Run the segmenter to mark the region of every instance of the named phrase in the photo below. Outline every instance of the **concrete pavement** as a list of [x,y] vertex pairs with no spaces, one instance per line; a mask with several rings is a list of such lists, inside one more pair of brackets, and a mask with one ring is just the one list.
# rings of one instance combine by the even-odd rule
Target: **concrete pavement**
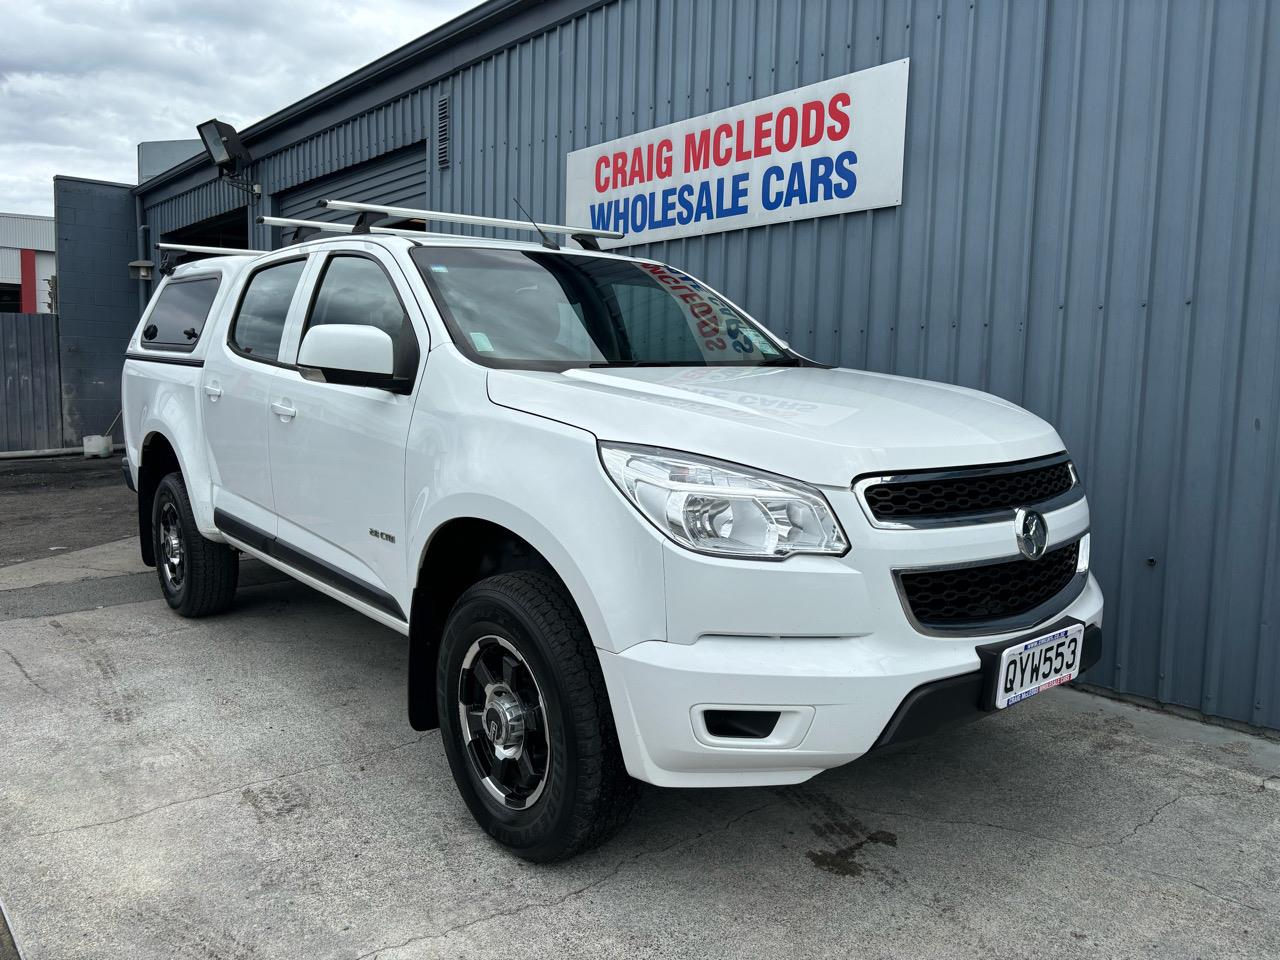
[[75,562],[1,569],[0,603],[0,894],[24,957],[248,958],[587,957],[1274,957],[1280,954],[1280,743],[1071,691],[1055,691],[953,733],[885,751],[795,788],[647,792],[632,822],[611,844],[568,863],[540,868],[511,858],[478,832],[452,785],[437,733],[415,734],[404,721],[404,640],[332,601],[250,563],[234,610],[204,622],[177,619],[160,600],[153,573],[128,573],[129,540],[84,554],[84,579],[74,576]]

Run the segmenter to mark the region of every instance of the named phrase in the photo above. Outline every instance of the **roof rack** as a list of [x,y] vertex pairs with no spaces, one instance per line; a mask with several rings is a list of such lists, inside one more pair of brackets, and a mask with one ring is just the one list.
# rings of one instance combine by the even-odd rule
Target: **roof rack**
[[[515,220],[360,202],[322,199],[318,205],[330,209],[360,213],[357,222],[353,224],[269,216],[257,216],[256,223],[265,225],[296,228],[299,232],[327,232],[345,234],[378,234],[420,239],[434,237],[455,238],[453,234],[379,226],[375,225],[378,219],[395,217],[415,220],[445,222],[537,233],[545,237],[546,232],[567,234],[587,250],[600,250],[597,238],[618,240],[626,238],[622,232],[555,224],[540,224],[530,220]],[[156,244],[158,250],[221,256],[256,256],[270,251],[252,249],[161,242]],[[172,273],[173,264],[167,259],[161,266],[161,273]],[[294,242],[299,242],[299,236],[295,235]]]
[[566,234],[588,249],[599,249],[596,238],[619,240],[626,238],[624,233],[577,226],[536,223],[529,221],[470,215],[386,205],[327,199],[319,201],[320,206],[332,209],[363,213],[381,213],[387,216],[435,221],[540,233],[544,231]]
[[[293,227],[300,230],[311,229],[322,232],[349,234],[356,232],[357,227],[351,224],[303,219],[268,216],[257,216],[257,224],[286,227]],[[437,236],[453,236],[445,234],[435,234],[417,230],[411,230],[387,227],[369,226],[368,233],[418,238]]]
[[269,252],[264,250],[210,246],[165,242],[159,242],[154,246],[161,250],[212,255],[248,255],[255,256]]

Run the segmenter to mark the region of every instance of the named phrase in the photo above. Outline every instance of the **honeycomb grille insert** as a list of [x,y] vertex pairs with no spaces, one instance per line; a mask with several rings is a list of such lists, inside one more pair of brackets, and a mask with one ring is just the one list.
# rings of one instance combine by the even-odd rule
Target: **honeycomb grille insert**
[[1076,575],[1079,544],[1074,542],[1047,553],[1039,560],[1019,559],[978,566],[899,573],[899,578],[905,600],[916,621],[924,626],[942,629],[963,629],[989,624],[1028,613],[1065,590]]
[[1074,483],[1069,461],[1062,461],[1014,472],[984,473],[951,477],[921,478],[880,483],[865,488],[864,499],[876,520],[905,522],[948,519],[1030,506],[1050,500],[1070,490]]

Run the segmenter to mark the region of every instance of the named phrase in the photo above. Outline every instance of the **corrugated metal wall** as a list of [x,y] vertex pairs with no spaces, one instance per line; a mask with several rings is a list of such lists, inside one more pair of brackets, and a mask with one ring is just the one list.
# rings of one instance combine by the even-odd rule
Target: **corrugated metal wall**
[[[150,227],[151,243],[158,242],[174,231],[203,220],[247,205],[248,195],[222,179],[216,179],[192,189],[147,205],[144,214],[144,221]],[[157,252],[153,250],[148,255],[158,260]]]
[[351,214],[318,207],[319,200],[331,197],[363,202],[410,206],[421,206],[425,200],[425,149],[419,144],[319,179],[280,195],[275,204],[278,216],[303,219],[350,221]]
[[33,249],[51,252],[54,248],[54,218],[46,216],[0,213],[0,247]]
[[1280,188],[1280,9],[1266,2],[949,0],[791,3],[781,0],[620,0],[463,70],[432,88],[427,103],[452,96],[454,165],[428,175],[431,206],[509,216],[512,194],[547,220],[564,215],[564,155],[577,148],[902,57],[912,58],[904,196],[902,207],[653,245],[638,251],[685,266],[732,295],[808,354],[847,365],[961,383],[1006,396],[1055,422],[1083,470],[1093,507],[1095,568],[1109,597],[1107,653],[1091,681],[1241,721],[1280,728],[1280,451]]
[[58,317],[47,314],[22,314],[0,313],[0,451],[48,450],[63,447],[59,366]]
[[[336,174],[336,187],[344,188],[344,178],[362,164],[372,171],[381,170],[379,159],[391,154],[401,158],[412,152],[418,159],[419,179],[415,194],[419,200],[422,194],[421,168],[422,148],[415,151],[406,148],[422,143],[426,135],[427,114],[422,90],[400,97],[286,148],[256,160],[247,176],[262,186],[263,200],[252,216],[264,213],[279,216],[297,216],[281,209],[299,210],[296,189],[306,185],[310,188]],[[246,205],[248,195],[223,180],[213,180],[173,196],[144,197],[144,221],[150,226],[153,242],[172,231]],[[251,244],[266,247],[272,241],[271,229],[250,224]]]
[[0,283],[21,284],[21,251],[17,249],[11,249],[0,247]]
[[[443,209],[511,216],[513,195],[544,220],[564,216],[564,156],[574,149],[902,57],[911,57],[904,204],[896,208],[677,241],[638,249],[703,275],[812,356],[842,364],[961,383],[1009,397],[1057,424],[1087,478],[1094,512],[1094,565],[1109,597],[1106,655],[1089,680],[1226,718],[1280,727],[1280,337],[1280,10],[1265,0],[805,0],[611,0],[373,110],[263,160],[257,168],[271,207],[301,185],[422,142],[441,96],[452,101],[451,167],[441,170],[427,150],[427,202]],[[201,202],[181,226],[244,201]]]

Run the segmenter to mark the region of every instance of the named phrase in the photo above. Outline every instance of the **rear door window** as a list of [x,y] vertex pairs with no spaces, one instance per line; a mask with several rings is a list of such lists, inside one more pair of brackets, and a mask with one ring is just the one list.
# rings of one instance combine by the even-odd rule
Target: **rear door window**
[[160,292],[140,338],[140,346],[146,349],[190,352],[196,346],[221,281],[215,276],[168,282]]
[[259,269],[250,278],[243,294],[229,336],[229,343],[237,352],[251,359],[273,362],[278,361],[279,349],[290,305],[306,264],[306,259],[297,259]]

